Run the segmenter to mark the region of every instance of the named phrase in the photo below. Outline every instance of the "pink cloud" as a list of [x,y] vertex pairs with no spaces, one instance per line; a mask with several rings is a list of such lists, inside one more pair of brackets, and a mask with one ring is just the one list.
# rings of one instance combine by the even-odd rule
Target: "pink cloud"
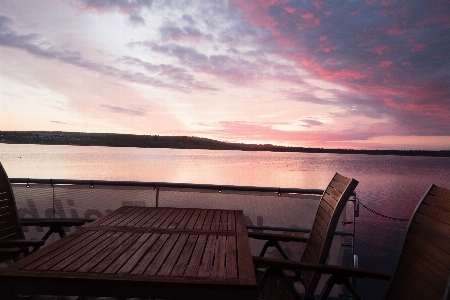
[[427,46],[428,45],[422,44],[416,44],[412,47],[412,51],[415,52],[421,52],[426,50]]
[[284,7],[284,10],[289,13],[292,14],[296,11],[296,8],[292,7]]
[[378,45],[380,46],[376,46],[373,50],[373,52],[374,52],[379,55],[382,55],[389,51],[390,51],[390,47],[385,45]]
[[393,61],[389,61],[391,60],[387,61],[381,61],[379,64],[380,66],[384,68],[389,67],[393,64]]
[[406,33],[406,30],[402,29],[397,26],[393,27],[387,29],[387,34],[391,36],[400,35],[402,35]]

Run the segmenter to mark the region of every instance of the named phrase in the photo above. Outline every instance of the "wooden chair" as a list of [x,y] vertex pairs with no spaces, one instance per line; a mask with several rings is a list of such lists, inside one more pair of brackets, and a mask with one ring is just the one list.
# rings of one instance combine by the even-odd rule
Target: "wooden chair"
[[[258,296],[267,299],[271,298],[272,293],[277,298],[286,299],[290,297],[294,299],[301,299],[293,284],[293,278],[287,276],[283,271],[283,265],[277,265],[277,263],[289,264],[291,262],[278,243],[279,241],[288,242],[293,241],[306,243],[306,247],[301,258],[301,262],[305,263],[326,264],[338,221],[347,201],[354,191],[358,183],[355,179],[348,178],[336,173],[328,186],[322,195],[311,232],[308,238],[290,236],[286,235],[259,233],[249,233],[249,238],[268,240],[263,248],[259,257],[253,257],[255,267],[268,267],[262,276],[258,284]],[[321,274],[317,272],[307,270],[300,272],[294,268],[296,272],[295,279],[301,282],[305,288],[305,298],[309,299],[313,299]],[[276,247],[286,260],[273,259],[262,257],[270,246]]]
[[[86,219],[32,219],[21,221],[19,218],[12,189],[7,175],[1,163],[0,164],[0,262],[9,259],[17,260],[22,255],[26,255],[30,253],[30,247],[32,247],[31,253],[37,250],[45,244],[45,240],[53,233],[58,233],[61,237],[65,236],[65,232],[62,227],[80,226],[85,224],[85,222],[94,220]],[[42,240],[26,240],[21,226],[32,226],[49,227],[48,231],[45,235]]]
[[284,264],[284,268],[316,271],[325,274],[332,274],[319,298],[326,300],[334,284],[344,284],[350,291],[354,299],[362,299],[350,283],[349,277],[364,278],[364,277],[385,280],[391,280],[390,286],[385,299],[421,299],[440,300],[449,298],[450,279],[450,190],[432,185],[419,203],[410,221],[400,257],[392,280],[390,275],[354,268],[336,266],[299,263]]

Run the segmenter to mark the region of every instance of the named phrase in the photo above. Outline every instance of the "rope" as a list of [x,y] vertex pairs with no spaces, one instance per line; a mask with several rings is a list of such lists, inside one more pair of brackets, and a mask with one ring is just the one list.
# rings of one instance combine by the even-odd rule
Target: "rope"
[[392,220],[397,221],[409,221],[409,219],[407,219],[397,218],[385,215],[378,212],[370,208],[361,202],[360,202],[359,198],[356,198],[358,203],[363,207],[373,213],[381,217]]

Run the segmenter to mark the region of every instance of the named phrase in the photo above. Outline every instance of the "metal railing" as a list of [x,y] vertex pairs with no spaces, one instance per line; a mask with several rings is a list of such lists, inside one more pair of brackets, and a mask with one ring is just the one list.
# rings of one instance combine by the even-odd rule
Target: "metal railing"
[[[301,209],[297,208],[299,201],[306,201],[313,218],[318,203],[308,199],[320,197],[324,191],[320,189],[312,189],[246,186],[185,183],[119,181],[52,179],[10,178],[18,207],[19,215],[36,218],[43,217],[80,217],[79,211],[83,209],[84,217],[100,217],[112,210],[122,205],[141,205],[157,207],[163,205],[174,206],[178,205],[189,206],[208,206],[220,208],[227,208],[244,209],[244,214],[249,215],[247,225],[248,230],[263,230],[306,233],[310,232],[309,227],[296,223]],[[348,202],[353,204],[352,208],[346,207],[351,214],[349,221],[346,213],[342,222],[344,230],[337,230],[335,235],[339,235],[344,239],[350,239],[350,243],[341,242],[341,247],[351,248],[353,257],[355,257],[355,243],[356,221],[359,208],[355,192]],[[267,220],[273,220],[274,207],[282,206],[286,210],[275,222],[281,224],[271,225],[262,224],[263,216]],[[256,226],[251,220],[251,215],[257,219]],[[351,227],[349,232],[345,227]],[[227,195],[226,198],[218,195]]]

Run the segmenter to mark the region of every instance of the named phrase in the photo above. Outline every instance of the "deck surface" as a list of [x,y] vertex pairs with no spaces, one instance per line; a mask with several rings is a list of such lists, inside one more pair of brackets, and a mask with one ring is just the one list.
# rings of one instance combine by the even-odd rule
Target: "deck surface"
[[122,207],[110,214],[90,224],[28,257],[0,271],[1,289],[9,290],[11,294],[19,293],[24,294],[94,296],[184,298],[204,299],[214,297],[220,299],[234,298],[243,299],[255,297],[256,283],[244,218],[242,211],[226,210],[132,207]]

